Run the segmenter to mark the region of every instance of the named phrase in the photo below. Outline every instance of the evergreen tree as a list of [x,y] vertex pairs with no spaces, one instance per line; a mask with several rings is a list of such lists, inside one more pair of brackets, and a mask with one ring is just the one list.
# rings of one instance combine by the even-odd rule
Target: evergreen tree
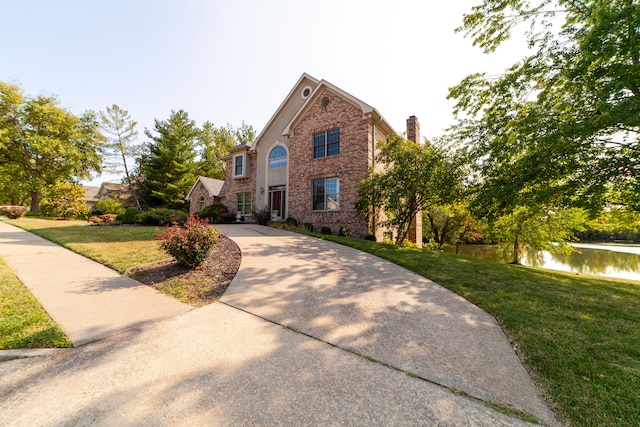
[[151,140],[144,146],[144,152],[139,161],[139,173],[146,203],[151,207],[163,207],[175,209],[184,209],[186,205],[185,197],[196,179],[196,146],[200,132],[195,123],[183,109],[178,111],[172,111],[170,117],[164,121],[155,120],[154,131],[145,130],[145,135]]

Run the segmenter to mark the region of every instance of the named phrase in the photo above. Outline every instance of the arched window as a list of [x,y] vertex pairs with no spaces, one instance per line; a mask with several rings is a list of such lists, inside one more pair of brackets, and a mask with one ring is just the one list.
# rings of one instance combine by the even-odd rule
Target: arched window
[[271,152],[269,156],[269,169],[273,169],[280,168],[287,166],[287,154],[286,149],[282,146],[278,144]]

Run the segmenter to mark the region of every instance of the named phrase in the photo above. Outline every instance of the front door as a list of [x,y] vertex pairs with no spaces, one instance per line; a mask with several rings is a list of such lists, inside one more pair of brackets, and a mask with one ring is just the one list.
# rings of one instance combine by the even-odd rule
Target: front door
[[272,214],[272,219],[284,219],[285,211],[285,204],[286,186],[278,186],[274,187],[270,187],[269,192],[270,196],[269,203],[269,208]]

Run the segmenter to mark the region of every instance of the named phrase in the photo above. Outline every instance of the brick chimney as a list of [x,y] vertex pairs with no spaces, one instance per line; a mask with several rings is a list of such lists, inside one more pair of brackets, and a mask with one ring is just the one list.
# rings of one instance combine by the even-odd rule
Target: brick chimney
[[[409,228],[408,237],[411,242],[415,243],[418,248],[422,248],[422,211],[420,210],[415,212],[415,216],[411,223]],[[419,144],[421,143],[420,138],[420,126],[416,116],[410,116],[407,120],[407,139]]]
[[408,118],[406,123],[407,129],[407,139],[415,142],[419,144],[421,143],[420,138],[420,126],[416,116],[413,115]]

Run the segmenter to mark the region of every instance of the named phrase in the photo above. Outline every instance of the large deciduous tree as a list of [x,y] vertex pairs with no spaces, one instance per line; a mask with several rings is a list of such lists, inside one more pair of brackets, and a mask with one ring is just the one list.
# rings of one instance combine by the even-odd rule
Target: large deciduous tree
[[484,74],[471,74],[449,92],[456,101],[455,111],[461,119],[455,130],[457,137],[469,146],[481,176],[479,197],[474,202],[484,213],[496,216],[516,210],[520,206],[582,206],[596,211],[606,204],[623,206],[640,212],[640,145],[638,139],[640,128],[640,3],[630,0],[540,0],[531,2],[523,0],[485,0],[464,17],[464,23],[460,30],[473,38],[473,43],[490,53],[526,22],[531,24],[528,38],[530,53],[498,78],[490,78]]
[[202,127],[199,138],[200,152],[200,160],[198,166],[198,174],[204,176],[223,180],[226,178],[225,163],[221,158],[227,155],[229,149],[241,143],[255,140],[256,133],[252,126],[244,123],[237,129],[228,123],[226,126],[215,127],[211,122],[205,122]]
[[35,98],[25,97],[21,89],[16,85],[0,82],[0,175],[0,186],[9,187],[11,199],[17,203],[30,198],[32,211],[39,211],[42,193],[49,187],[60,181],[74,181],[90,178],[92,172],[99,172],[101,168],[100,150],[103,141],[95,114],[89,111],[79,117],[60,107],[56,98],[41,96]]
[[164,207],[178,209],[184,208],[186,203],[185,198],[196,178],[196,146],[200,133],[195,123],[184,110],[172,111],[168,119],[163,121],[155,120],[154,132],[145,129],[145,134],[150,140],[145,146],[142,155],[139,160],[139,171],[146,202],[150,207]]
[[126,182],[133,197],[136,207],[140,208],[140,204],[132,180],[132,176],[128,161],[133,158],[138,157],[141,151],[140,146],[136,142],[138,134],[136,129],[137,123],[131,119],[129,112],[114,104],[103,112],[99,113],[102,129],[108,142],[105,152],[107,161],[105,163],[110,172],[124,173]]
[[371,170],[368,177],[359,183],[361,198],[357,207],[362,214],[370,215],[383,208],[387,218],[387,225],[397,231],[396,243],[402,244],[408,234],[410,226],[417,213],[433,205],[446,203],[452,201],[460,187],[459,171],[454,162],[447,158],[442,150],[429,142],[421,144],[408,140],[395,134],[387,140],[379,143],[379,152],[376,161],[383,166],[382,170]]

